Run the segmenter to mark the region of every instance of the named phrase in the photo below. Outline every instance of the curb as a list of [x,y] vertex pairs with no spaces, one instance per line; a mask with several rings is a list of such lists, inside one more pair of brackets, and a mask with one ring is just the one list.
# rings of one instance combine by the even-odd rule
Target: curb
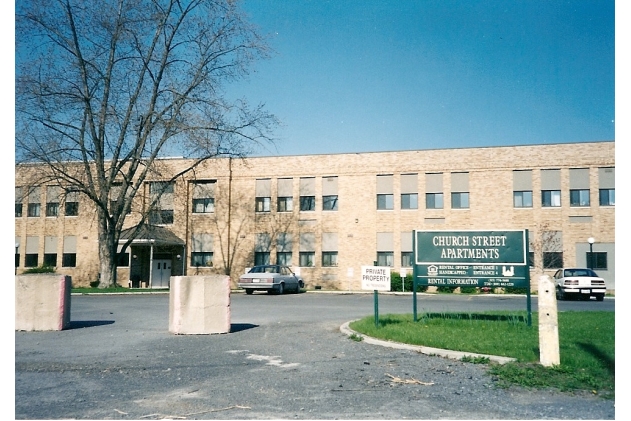
[[358,333],[349,328],[349,324],[354,321],[350,321],[345,323],[340,327],[340,331],[348,336],[355,335],[361,337],[363,342],[375,345],[398,349],[415,351],[423,354],[432,356],[433,355],[456,360],[460,360],[464,357],[482,357],[487,358],[491,361],[496,363],[503,364],[516,361],[515,358],[490,355],[448,350],[423,346],[412,345],[389,341],[381,340]]

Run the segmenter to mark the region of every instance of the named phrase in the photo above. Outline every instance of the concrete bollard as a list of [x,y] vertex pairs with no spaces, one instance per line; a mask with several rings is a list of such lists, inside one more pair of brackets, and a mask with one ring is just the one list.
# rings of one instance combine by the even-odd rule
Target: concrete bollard
[[176,334],[205,334],[228,333],[231,327],[230,316],[230,277],[225,275],[212,275],[208,276],[176,276],[170,278],[169,317],[169,332]]
[[71,277],[66,275],[50,274],[27,274],[15,276],[15,330],[30,331],[41,331],[62,330],[70,326]]
[[548,275],[539,276],[538,295],[539,333],[540,363],[544,366],[552,366],[561,364],[560,363],[558,324],[557,303],[554,283]]

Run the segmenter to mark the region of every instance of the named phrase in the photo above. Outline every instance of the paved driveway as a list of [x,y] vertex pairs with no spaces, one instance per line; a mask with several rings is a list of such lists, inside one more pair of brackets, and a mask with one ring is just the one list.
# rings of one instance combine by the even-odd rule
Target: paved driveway
[[[373,313],[373,295],[307,294],[281,296],[233,294],[231,305],[233,332],[221,335],[173,335],[168,332],[168,295],[72,296],[71,329],[59,332],[15,332],[15,419],[280,419],[542,419],[615,419],[614,402],[590,396],[572,396],[555,392],[538,392],[514,388],[506,390],[496,389],[482,366],[352,341],[339,331],[340,324]],[[419,301],[419,311],[470,311],[480,305],[490,309],[526,308],[523,297],[441,297]],[[379,296],[380,313],[411,313],[411,296]],[[604,303],[583,303],[585,308],[614,308],[611,300]]]

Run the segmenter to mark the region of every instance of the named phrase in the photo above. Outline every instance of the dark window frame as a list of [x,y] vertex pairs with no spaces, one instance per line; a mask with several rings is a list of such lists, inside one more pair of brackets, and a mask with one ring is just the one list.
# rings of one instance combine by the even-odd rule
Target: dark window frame
[[[414,210],[418,209],[418,193],[404,193],[402,194],[401,195],[401,209],[408,210]],[[411,199],[414,198],[414,200]]]
[[338,252],[336,251],[323,251],[322,254],[322,266],[325,267],[337,267],[338,265]]
[[[443,209],[444,207],[444,194],[442,193],[426,193],[426,209]],[[438,199],[440,199],[440,204],[437,203]]]
[[377,194],[377,210],[393,210],[394,208],[394,195],[392,194]]
[[522,191],[513,191],[513,204],[514,208],[533,208],[533,190],[526,190]]
[[469,209],[469,192],[451,192],[451,205],[452,209]]
[[[561,190],[542,190],[541,193],[541,206],[544,207],[561,207],[562,203],[562,201]],[[558,193],[559,200],[559,204],[557,205],[553,204],[553,197],[554,197],[553,193]]]
[[300,196],[300,210],[301,212],[308,211],[315,211],[316,209],[315,196]]
[[338,195],[326,195],[322,197],[322,201],[323,211],[337,211],[338,209]]
[[591,202],[590,197],[590,189],[570,189],[570,206],[575,207],[589,207]]

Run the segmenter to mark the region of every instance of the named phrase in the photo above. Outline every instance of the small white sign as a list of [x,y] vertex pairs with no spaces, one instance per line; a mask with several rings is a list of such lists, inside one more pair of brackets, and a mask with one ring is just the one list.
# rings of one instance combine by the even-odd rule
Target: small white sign
[[351,268],[347,268],[347,277],[352,278],[354,275],[354,271],[352,267]]
[[361,282],[362,290],[373,290],[390,291],[391,287],[390,267],[368,266],[361,266]]

